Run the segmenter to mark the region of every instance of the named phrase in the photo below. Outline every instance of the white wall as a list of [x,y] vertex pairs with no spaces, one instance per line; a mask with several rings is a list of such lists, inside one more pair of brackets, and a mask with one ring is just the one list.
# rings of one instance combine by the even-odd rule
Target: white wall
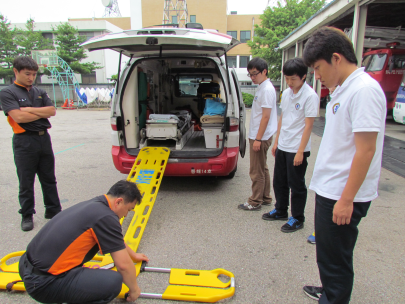
[[131,29],[141,29],[142,27],[142,5],[141,0],[130,0],[130,9],[131,25]]

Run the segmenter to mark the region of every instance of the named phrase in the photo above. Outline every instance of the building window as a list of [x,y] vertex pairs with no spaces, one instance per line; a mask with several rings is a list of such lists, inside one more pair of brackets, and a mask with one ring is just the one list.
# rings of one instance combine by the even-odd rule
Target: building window
[[240,31],[240,42],[245,43],[249,40],[251,39],[251,31]]
[[190,22],[192,23],[196,23],[196,15],[190,15]]
[[236,68],[237,66],[237,56],[227,56],[228,67],[232,68]]
[[237,39],[237,31],[227,31],[227,34],[231,36],[235,39]]
[[95,71],[89,74],[81,74],[82,78],[82,84],[94,84],[98,83],[96,81],[96,73]]
[[239,61],[239,68],[247,68],[247,67],[249,60],[249,56],[240,56]]
[[172,22],[173,24],[177,24],[178,23],[177,18],[177,16],[172,16]]
[[86,38],[85,42],[86,41],[87,41],[95,36],[95,33],[93,32],[79,32],[80,37],[81,36],[85,36]]

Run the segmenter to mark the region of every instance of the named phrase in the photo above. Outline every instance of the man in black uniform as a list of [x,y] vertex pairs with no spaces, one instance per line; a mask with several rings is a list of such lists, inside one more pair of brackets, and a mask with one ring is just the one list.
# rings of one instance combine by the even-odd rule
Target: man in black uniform
[[56,114],[56,110],[51,100],[45,91],[33,86],[38,70],[38,65],[31,57],[21,56],[14,59],[13,68],[16,79],[13,84],[0,91],[0,100],[3,110],[14,133],[13,142],[14,159],[19,181],[19,201],[21,208],[19,212],[22,216],[21,227],[23,231],[29,231],[33,229],[33,214],[35,214],[34,184],[36,173],[41,184],[45,208],[45,219],[51,219],[61,211],[61,207],[56,185],[55,170],[55,161],[50,136],[46,130],[52,127],[48,119]]
[[[141,200],[141,195],[135,183],[123,180],[113,185],[106,195],[99,196],[87,201],[75,205],[65,210],[56,216],[43,227],[28,245],[26,253],[21,257],[19,264],[19,272],[29,296],[42,303],[108,303],[118,296],[121,290],[123,281],[129,289],[128,301],[134,301],[140,296],[140,290],[137,284],[135,267],[133,262],[148,261],[147,257],[143,254],[137,254],[125,244],[119,219],[127,215]],[[82,267],[84,263],[89,262],[98,251],[103,254],[110,253],[118,272],[106,269],[93,269]]]

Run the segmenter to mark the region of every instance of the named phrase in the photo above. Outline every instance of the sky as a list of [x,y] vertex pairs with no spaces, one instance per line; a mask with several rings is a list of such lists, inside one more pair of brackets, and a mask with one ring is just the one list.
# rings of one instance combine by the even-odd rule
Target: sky
[[[0,0],[0,14],[4,15],[11,23],[25,23],[30,17],[36,22],[66,22],[70,18],[81,18],[102,17],[104,12],[104,7],[101,0],[18,0],[18,7],[16,7],[16,2],[9,0]],[[228,11],[236,11],[240,14],[261,14],[267,5],[268,0],[228,0]],[[130,17],[130,0],[118,0],[118,4],[122,17]],[[162,17],[163,15],[163,4],[162,6]]]

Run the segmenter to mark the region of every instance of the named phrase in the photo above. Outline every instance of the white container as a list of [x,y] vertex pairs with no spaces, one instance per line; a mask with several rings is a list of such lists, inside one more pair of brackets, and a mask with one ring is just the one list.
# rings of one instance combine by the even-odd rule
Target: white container
[[218,125],[204,125],[203,123],[202,127],[204,134],[206,148],[221,148],[222,146],[223,135],[222,130],[222,124]]
[[164,121],[166,122],[153,120],[148,120],[146,126],[146,137],[152,139],[164,140],[165,139],[176,139],[177,137],[177,121],[173,119],[168,119],[170,120]]

